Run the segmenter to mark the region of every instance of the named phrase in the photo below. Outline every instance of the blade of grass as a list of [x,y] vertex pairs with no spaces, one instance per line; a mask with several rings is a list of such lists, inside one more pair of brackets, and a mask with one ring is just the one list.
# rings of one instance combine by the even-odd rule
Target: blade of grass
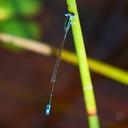
[[72,30],[74,42],[77,55],[78,60],[78,64],[80,72],[80,74],[82,85],[84,97],[84,102],[86,107],[85,108],[87,112],[88,118],[89,127],[92,128],[100,128],[98,116],[97,111],[95,100],[95,96],[93,90],[93,88],[90,75],[87,59],[86,53],[85,50],[83,38],[80,23],[77,8],[76,1],[74,0],[67,0],[68,9],[69,13],[73,13],[74,15],[74,19],[72,25]]

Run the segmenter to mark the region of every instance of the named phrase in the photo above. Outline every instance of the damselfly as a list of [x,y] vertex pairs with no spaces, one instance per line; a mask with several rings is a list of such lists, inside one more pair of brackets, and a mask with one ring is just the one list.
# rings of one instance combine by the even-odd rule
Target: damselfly
[[65,18],[64,29],[64,37],[62,42],[61,43],[60,49],[59,49],[57,58],[54,66],[50,82],[51,82],[52,86],[50,95],[48,104],[46,105],[45,112],[46,115],[49,115],[51,108],[51,102],[53,94],[53,92],[55,85],[57,75],[60,64],[62,51],[64,46],[65,41],[67,36],[68,31],[72,23],[72,19],[74,18],[74,14],[70,13],[66,13],[68,14],[65,14],[66,20]]

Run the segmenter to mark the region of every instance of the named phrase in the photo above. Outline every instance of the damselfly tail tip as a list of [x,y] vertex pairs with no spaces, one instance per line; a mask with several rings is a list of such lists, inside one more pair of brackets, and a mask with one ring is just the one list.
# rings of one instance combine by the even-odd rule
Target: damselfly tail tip
[[45,115],[49,115],[50,114],[51,106],[50,104],[47,104],[45,110]]

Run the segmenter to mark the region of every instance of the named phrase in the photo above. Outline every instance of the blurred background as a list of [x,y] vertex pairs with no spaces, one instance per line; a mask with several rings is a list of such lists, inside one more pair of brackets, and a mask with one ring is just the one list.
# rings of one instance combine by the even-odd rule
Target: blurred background
[[[62,61],[59,72],[53,98],[52,107],[52,111],[49,116],[45,116],[44,109],[49,97],[50,87],[50,78],[56,57],[54,56],[49,57],[26,50],[9,44],[5,44],[4,41],[0,41],[0,128],[74,128],[88,127],[86,112],[84,106],[81,84],[78,67]],[[104,62],[128,71],[128,0],[77,0],[78,7],[82,29],[87,53],[88,57]],[[25,38],[42,42],[47,42],[48,45],[55,47],[59,47],[64,35],[63,26],[64,28],[64,14],[67,10],[66,1],[64,0],[0,0],[0,33],[4,33],[18,37]],[[128,128],[128,86],[99,74],[95,73],[91,71],[91,75],[96,99],[98,112],[100,120],[101,128]],[[71,32],[70,30],[65,45],[65,49],[75,52],[75,50]]]

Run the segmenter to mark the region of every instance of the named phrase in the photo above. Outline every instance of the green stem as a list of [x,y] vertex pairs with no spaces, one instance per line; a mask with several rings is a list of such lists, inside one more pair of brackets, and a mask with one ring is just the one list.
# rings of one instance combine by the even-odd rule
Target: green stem
[[93,89],[93,88],[92,84],[89,70],[88,66],[86,53],[85,50],[83,38],[80,24],[79,19],[77,8],[76,1],[74,0],[67,0],[68,9],[70,13],[74,13],[75,16],[72,22],[72,30],[75,46],[77,54],[78,61],[80,73],[82,83],[82,87],[84,96],[84,102],[86,106],[86,109],[88,116],[89,127],[92,128],[98,128],[100,127],[98,118],[97,113],[96,105],[95,100]]

